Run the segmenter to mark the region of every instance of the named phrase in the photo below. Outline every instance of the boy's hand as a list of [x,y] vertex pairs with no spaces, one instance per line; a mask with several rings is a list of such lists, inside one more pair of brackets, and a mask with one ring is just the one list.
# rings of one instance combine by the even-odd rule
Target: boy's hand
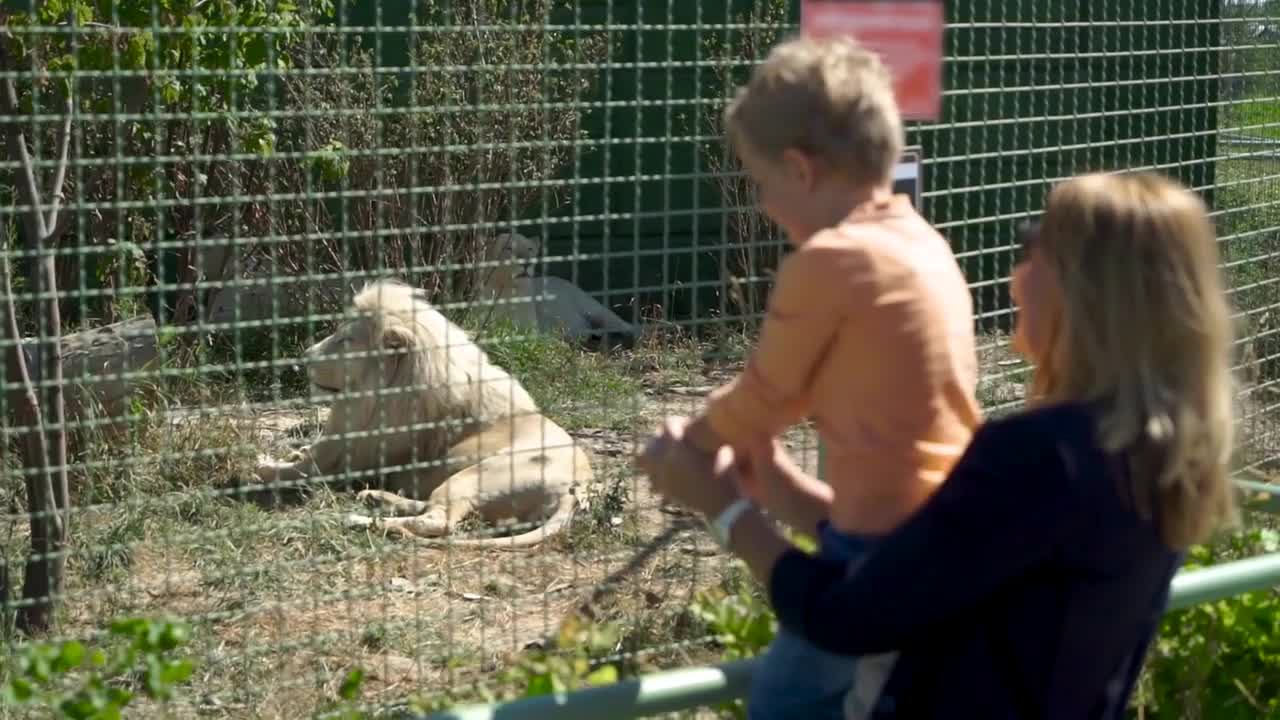
[[668,418],[636,460],[637,467],[649,475],[653,487],[661,495],[696,511],[710,516],[722,511],[738,496],[734,475],[734,456],[731,448],[725,446],[712,455],[695,450],[683,434],[688,425],[684,418]]
[[783,522],[805,532],[811,532],[830,512],[830,506],[834,496],[831,487],[808,475],[790,457],[777,437],[757,441],[736,450],[736,472],[734,476],[741,494],[748,497]]
[[682,428],[684,440],[691,447],[709,456],[714,456],[725,443],[712,428],[704,415],[700,415],[685,422]]

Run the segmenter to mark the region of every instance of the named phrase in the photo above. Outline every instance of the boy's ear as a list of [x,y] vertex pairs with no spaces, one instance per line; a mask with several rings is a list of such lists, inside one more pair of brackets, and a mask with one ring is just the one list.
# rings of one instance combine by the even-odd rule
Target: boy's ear
[[817,183],[817,166],[814,158],[800,150],[793,148],[789,148],[783,151],[782,160],[788,174],[806,190],[811,191]]

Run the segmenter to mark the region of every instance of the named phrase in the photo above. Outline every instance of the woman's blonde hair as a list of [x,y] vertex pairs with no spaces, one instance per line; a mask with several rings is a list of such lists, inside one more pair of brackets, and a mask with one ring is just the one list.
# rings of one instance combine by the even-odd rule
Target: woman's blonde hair
[[1057,186],[1049,195],[1033,251],[1059,283],[1063,307],[1050,328],[1050,348],[1036,370],[1031,395],[1047,402],[1082,401],[1099,403],[1104,411],[1099,427],[1102,446],[1130,458],[1128,492],[1140,513],[1154,521],[1165,543],[1179,549],[1203,541],[1222,523],[1236,520],[1233,487],[1229,477],[1232,446],[1233,385],[1230,368],[1231,316],[1219,270],[1216,234],[1201,198],[1169,178],[1147,173],[1083,175]]

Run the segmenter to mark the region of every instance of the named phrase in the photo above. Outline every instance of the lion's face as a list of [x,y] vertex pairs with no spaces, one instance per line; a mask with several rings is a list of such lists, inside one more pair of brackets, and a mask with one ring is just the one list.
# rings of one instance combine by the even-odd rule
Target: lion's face
[[497,263],[489,268],[486,284],[495,289],[505,288],[511,285],[517,277],[533,275],[533,265],[537,262],[541,249],[537,242],[518,233],[504,233],[490,239],[485,250],[485,261]]
[[370,318],[357,318],[343,323],[331,334],[305,351],[302,358],[312,386],[319,391],[332,394],[373,389],[386,382],[393,374],[396,366],[411,343],[410,329],[394,323],[379,323]]

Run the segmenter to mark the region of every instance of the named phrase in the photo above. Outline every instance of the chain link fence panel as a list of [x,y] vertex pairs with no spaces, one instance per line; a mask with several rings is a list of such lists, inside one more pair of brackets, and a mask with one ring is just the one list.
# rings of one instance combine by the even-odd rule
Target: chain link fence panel
[[[629,460],[662,415],[694,412],[706,392],[735,375],[752,340],[784,242],[762,215],[724,140],[719,113],[754,63],[797,24],[796,2],[581,0],[357,2],[353,0],[8,0],[0,5],[0,219],[11,302],[5,315],[3,607],[11,657],[24,633],[110,645],[109,624],[120,617],[175,617],[190,623],[194,675],[167,708],[181,717],[298,717],[332,710],[350,669],[364,668],[361,701],[382,711],[522,692],[607,661],[622,674],[717,660],[727,652],[716,630],[759,590],[694,521],[653,497]],[[1278,459],[1280,153],[1280,9],[1274,1],[974,0],[947,4],[944,120],[910,124],[907,141],[923,150],[923,213],[950,239],[974,290],[983,374],[979,398],[993,415],[1020,405],[1028,368],[1007,347],[1013,317],[1007,289],[1016,222],[1039,211],[1052,183],[1082,171],[1150,168],[1179,177],[1211,202],[1240,323],[1240,466],[1266,477]],[[785,442],[811,470],[818,456],[811,427],[789,431]],[[588,647],[559,666],[528,662],[556,644]],[[532,547],[510,552],[511,534],[524,532]],[[563,622],[576,614],[611,623],[610,627]],[[573,506],[572,521],[560,527],[552,510]],[[463,541],[508,537],[479,548]]]

